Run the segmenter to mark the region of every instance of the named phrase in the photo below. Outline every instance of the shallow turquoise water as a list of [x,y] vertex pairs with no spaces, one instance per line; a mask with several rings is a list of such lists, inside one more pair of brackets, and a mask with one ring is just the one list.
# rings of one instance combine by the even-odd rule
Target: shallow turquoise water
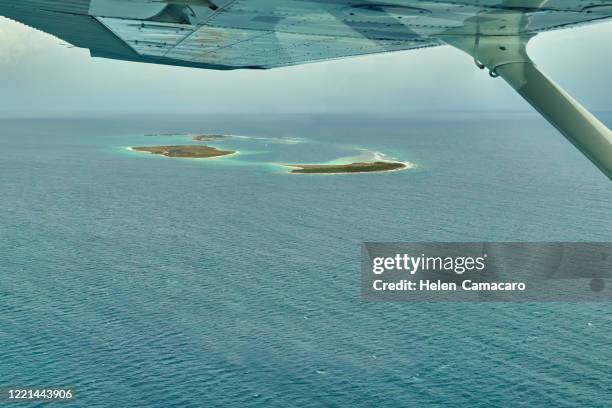
[[[416,304],[370,303],[360,300],[359,245],[362,241],[427,241],[612,240],[612,190],[608,181],[538,116],[525,114],[458,114],[401,117],[319,116],[118,118],[66,120],[0,121],[0,201],[0,387],[75,387],[78,407],[236,407],[425,406],[609,406],[612,399],[612,310],[608,304]],[[126,151],[126,146],[190,142],[142,135],[163,132],[227,133],[268,139],[234,139],[208,144],[240,150],[242,155],[211,161],[170,159]],[[287,175],[279,162],[325,162],[364,153],[379,152],[416,164],[416,169],[382,174],[323,176]],[[612,125],[612,114],[601,116]]]

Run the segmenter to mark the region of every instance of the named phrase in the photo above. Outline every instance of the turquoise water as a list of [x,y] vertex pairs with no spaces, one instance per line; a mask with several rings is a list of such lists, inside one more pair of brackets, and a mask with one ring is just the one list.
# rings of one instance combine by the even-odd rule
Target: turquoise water
[[[77,400],[60,406],[97,407],[382,407],[609,406],[612,399],[612,310],[608,304],[425,304],[369,303],[360,299],[359,246],[362,241],[425,241],[612,240],[612,192],[609,181],[536,115],[508,114],[411,115],[403,118],[374,116],[162,117],[0,121],[0,387],[74,387]],[[265,139],[234,138],[209,145],[240,150],[240,155],[210,161],[171,159],[127,151],[127,146],[191,143],[188,138],[147,137],[143,134],[168,132],[224,133]],[[279,164],[325,162],[371,155],[376,152],[416,165],[413,169],[381,174],[343,175],[291,175]],[[611,126],[611,113],[600,115]]]

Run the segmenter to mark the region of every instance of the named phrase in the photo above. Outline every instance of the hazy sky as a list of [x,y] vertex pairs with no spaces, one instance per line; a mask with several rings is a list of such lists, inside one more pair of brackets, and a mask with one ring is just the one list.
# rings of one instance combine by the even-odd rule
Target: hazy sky
[[[474,66],[471,58],[449,47],[444,47],[354,58],[265,71],[243,71],[221,72],[133,63],[90,58],[87,50],[67,47],[61,40],[0,17],[0,116],[66,115],[122,112],[126,113],[281,112],[351,112],[359,111],[390,112],[405,111],[531,109],[500,79],[494,80]],[[543,34],[532,41],[529,52],[540,67],[591,110],[612,110],[612,22],[607,23]]]

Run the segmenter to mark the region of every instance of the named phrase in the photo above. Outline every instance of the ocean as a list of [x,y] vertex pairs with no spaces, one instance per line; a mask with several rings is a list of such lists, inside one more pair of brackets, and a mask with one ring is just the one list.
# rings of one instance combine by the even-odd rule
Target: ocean
[[[360,243],[368,241],[612,241],[612,191],[609,180],[536,114],[508,112],[388,115],[223,115],[0,120],[0,388],[73,388],[76,400],[58,406],[97,407],[469,407],[570,406],[609,407],[612,401],[612,309],[607,303],[400,303],[363,301],[360,292]],[[207,145],[239,151],[238,155],[212,159],[173,159],[127,150],[131,146],[198,143],[185,136],[144,136],[165,133],[218,133],[236,136]],[[382,156],[411,164],[407,170],[376,174],[308,175],[289,174],[284,164],[346,162]],[[599,114],[609,127],[612,123],[612,113]]]

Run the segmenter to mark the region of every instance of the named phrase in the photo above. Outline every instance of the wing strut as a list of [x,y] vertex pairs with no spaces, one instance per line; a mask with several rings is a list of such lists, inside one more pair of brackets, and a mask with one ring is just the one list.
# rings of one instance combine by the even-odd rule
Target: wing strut
[[491,77],[500,76],[555,127],[612,181],[612,132],[606,126],[537,68],[526,52],[526,46],[531,37],[518,35],[502,36],[475,34],[477,35],[451,36],[441,38],[447,43],[471,55],[480,68],[488,67]]

